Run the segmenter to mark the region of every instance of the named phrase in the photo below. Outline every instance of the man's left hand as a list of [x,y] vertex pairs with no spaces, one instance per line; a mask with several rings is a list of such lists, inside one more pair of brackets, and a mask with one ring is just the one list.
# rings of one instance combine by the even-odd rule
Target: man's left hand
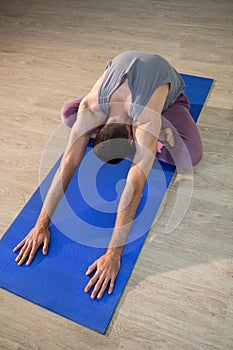
[[95,271],[94,275],[86,286],[84,291],[87,292],[94,286],[91,296],[92,299],[98,298],[99,300],[103,295],[109,284],[110,283],[108,294],[110,294],[113,292],[115,280],[120,268],[120,255],[111,251],[112,252],[107,252],[93,263],[87,270],[86,275],[90,275],[91,273]]

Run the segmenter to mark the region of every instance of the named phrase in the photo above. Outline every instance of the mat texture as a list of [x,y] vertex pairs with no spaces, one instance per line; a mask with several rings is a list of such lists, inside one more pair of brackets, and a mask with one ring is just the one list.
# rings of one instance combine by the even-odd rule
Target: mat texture
[[[104,165],[95,158],[91,147],[89,145],[82,165],[77,171],[68,188],[66,193],[56,210],[50,227],[51,237],[49,253],[46,257],[42,255],[41,248],[38,252],[35,259],[31,265],[18,267],[14,260],[17,255],[11,251],[25,236],[30,230],[34,226],[42,205],[42,200],[50,184],[59,162],[54,167],[19,214],[0,241],[0,287],[71,320],[101,333],[105,333],[112,316],[130,275],[167,188],[173,176],[175,167],[156,161],[144,190],[142,199],[126,246],[123,254],[121,268],[117,277],[114,291],[111,296],[105,294],[101,300],[91,300],[90,293],[86,294],[83,290],[90,278],[84,275],[88,266],[104,253],[114,225],[115,213],[119,196],[123,188],[130,162],[126,160],[118,165]],[[191,114],[196,122],[212,84],[212,79],[186,75],[182,75],[186,84],[186,91],[191,103]]]

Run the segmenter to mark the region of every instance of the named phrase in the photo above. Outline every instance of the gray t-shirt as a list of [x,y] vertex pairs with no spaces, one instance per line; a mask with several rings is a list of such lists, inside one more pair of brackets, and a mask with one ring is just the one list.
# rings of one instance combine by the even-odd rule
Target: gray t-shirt
[[173,104],[179,96],[184,90],[185,85],[183,79],[167,60],[159,55],[146,52],[136,51],[129,51],[120,54],[107,63],[107,70],[102,84],[99,90],[98,99],[99,107],[104,114],[108,116],[109,114],[109,103],[111,96],[118,87],[122,84],[125,79],[128,79],[128,83],[132,97],[132,103],[129,110],[129,115],[132,120],[135,121],[157,88],[164,84],[169,83],[169,93],[164,106],[163,111]]

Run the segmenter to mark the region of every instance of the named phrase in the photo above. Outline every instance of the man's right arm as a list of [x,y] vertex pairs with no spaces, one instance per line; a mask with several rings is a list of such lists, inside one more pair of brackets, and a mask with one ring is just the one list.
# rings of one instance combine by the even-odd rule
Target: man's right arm
[[31,263],[39,247],[43,244],[43,254],[47,254],[48,250],[49,238],[50,240],[49,226],[53,213],[67,188],[73,176],[83,157],[91,135],[92,130],[99,126],[103,121],[99,118],[93,115],[93,114],[88,107],[84,98],[84,102],[80,106],[77,120],[72,129],[69,141],[60,165],[55,175],[46,197],[42,208],[40,214],[34,227],[29,233],[13,250],[15,252],[21,249],[15,260],[21,266],[27,259],[27,266]]

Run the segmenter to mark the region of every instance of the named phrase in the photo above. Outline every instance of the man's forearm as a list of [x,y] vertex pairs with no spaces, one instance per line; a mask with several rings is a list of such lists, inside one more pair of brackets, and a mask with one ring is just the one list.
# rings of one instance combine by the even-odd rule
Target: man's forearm
[[133,162],[128,174],[127,179],[126,185],[121,196],[117,212],[117,215],[115,225],[111,239],[108,248],[108,252],[118,253],[120,256],[123,250],[136,214],[137,209],[139,205],[144,187],[154,162],[154,155],[156,154],[157,146],[157,139],[153,137],[151,144],[150,143],[147,150],[143,147],[136,152]]
[[48,226],[50,222],[53,213],[56,207],[61,199],[69,184],[77,168],[81,162],[88,144],[91,135],[91,131],[103,123],[103,116],[95,115],[93,114],[83,98],[82,103],[79,108],[79,113],[75,124],[72,129],[70,137],[69,142],[65,151],[63,159],[59,168],[54,178],[51,186],[48,192],[43,206],[40,214],[37,221],[37,225],[42,226]]
[[61,199],[69,184],[69,183],[73,176],[75,171],[75,166],[71,164],[69,165],[65,159],[66,164],[61,165],[57,171],[54,177],[53,181],[44,201],[40,214],[37,220],[37,226],[46,227],[48,227],[50,223],[51,219],[51,218],[56,207]]
[[41,211],[37,221],[36,225],[40,227],[48,227],[52,216],[55,209],[61,199],[67,188],[74,174],[82,159],[90,137],[90,132],[87,136],[83,136],[76,140],[74,138],[73,144],[71,144],[70,149],[66,151],[65,155],[62,161],[60,166],[55,175],[49,190],[47,194]]
[[121,255],[123,250],[136,214],[137,209],[139,205],[142,193],[144,187],[144,183],[134,189],[132,185],[127,184],[123,192],[119,203],[117,215],[115,225],[109,245],[107,251],[116,253]]

